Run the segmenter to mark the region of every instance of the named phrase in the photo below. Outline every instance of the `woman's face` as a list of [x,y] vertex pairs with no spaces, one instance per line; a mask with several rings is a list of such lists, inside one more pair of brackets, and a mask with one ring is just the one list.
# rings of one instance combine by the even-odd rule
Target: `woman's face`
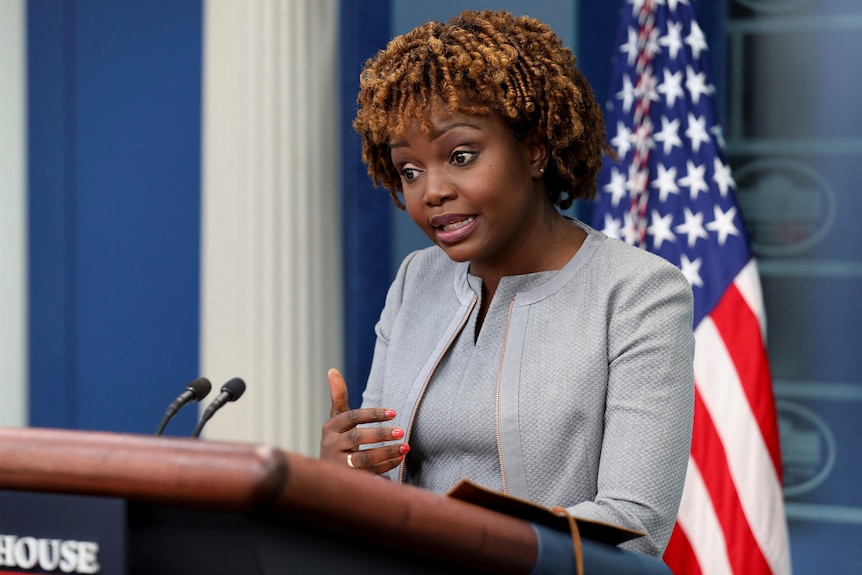
[[495,111],[483,116],[444,112],[430,116],[432,130],[430,134],[423,133],[417,120],[391,142],[391,159],[399,172],[407,211],[416,224],[455,261],[470,261],[472,272],[480,275],[487,265],[499,270],[519,266],[524,258],[529,258],[528,239],[534,232],[550,202],[540,184],[543,148],[530,144],[529,139],[517,140],[507,122]]

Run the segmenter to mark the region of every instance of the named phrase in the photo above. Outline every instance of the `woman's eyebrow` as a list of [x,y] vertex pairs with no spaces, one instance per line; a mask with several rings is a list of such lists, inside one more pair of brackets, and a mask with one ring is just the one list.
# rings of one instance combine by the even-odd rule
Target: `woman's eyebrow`
[[[478,125],[467,122],[454,122],[454,123],[441,127],[431,132],[430,140],[433,141],[455,128],[465,127],[477,130],[480,129]],[[389,149],[407,147],[410,145],[406,141],[400,140],[399,141],[389,142]]]

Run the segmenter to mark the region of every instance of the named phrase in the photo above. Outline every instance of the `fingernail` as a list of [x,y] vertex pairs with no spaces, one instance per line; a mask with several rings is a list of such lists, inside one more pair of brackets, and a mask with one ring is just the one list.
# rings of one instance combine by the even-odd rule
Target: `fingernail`
[[396,414],[395,410],[390,409],[385,411],[385,416],[389,418],[393,418],[397,415]]
[[403,462],[404,458],[404,456],[399,456],[399,463]]
[[401,429],[393,429],[392,434],[393,438],[398,439],[402,438],[404,435],[404,431]]
[[404,455],[408,454],[410,450],[410,446],[407,444],[402,444],[399,450],[402,455]]

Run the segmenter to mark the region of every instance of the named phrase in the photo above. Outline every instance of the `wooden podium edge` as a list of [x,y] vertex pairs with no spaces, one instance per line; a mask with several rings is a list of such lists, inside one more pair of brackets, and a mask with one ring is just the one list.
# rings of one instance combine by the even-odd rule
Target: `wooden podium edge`
[[528,522],[466,502],[447,497],[265,445],[108,432],[33,428],[0,428],[0,489],[114,497],[146,504],[255,514],[273,521],[312,528],[329,536],[359,542],[397,554],[478,571],[501,573],[530,573],[538,555],[538,543]]
[[117,497],[154,504],[214,508],[225,510],[247,511],[272,500],[280,490],[287,472],[285,459],[279,451],[271,447],[119,433],[38,428],[0,428],[0,487],[6,489]]
[[396,549],[458,567],[458,571],[502,573],[531,573],[538,555],[538,545],[535,534],[528,522],[469,503],[439,495],[408,485],[397,484],[376,476],[293,454],[287,454],[289,472],[287,482],[276,504],[279,513],[300,514],[308,523],[369,544]]

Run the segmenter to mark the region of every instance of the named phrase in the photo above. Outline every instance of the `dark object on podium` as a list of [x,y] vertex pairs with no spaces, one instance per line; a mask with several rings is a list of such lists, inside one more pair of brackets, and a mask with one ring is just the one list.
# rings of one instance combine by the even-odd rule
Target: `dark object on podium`
[[[556,513],[552,510],[538,505],[532,502],[503,494],[486,488],[467,479],[463,479],[446,494],[450,497],[465,501],[515,517],[566,532],[570,532],[570,524],[562,512]],[[574,518],[577,530],[581,537],[615,545],[644,535],[643,532],[632,530],[600,521],[581,518]]]

